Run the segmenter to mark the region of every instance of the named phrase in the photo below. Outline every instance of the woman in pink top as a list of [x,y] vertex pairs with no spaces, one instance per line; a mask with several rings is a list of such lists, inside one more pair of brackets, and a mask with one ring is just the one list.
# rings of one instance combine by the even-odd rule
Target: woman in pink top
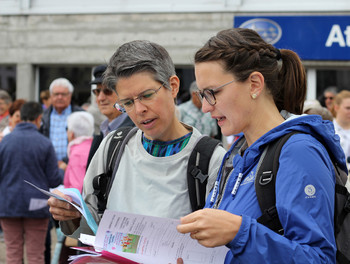
[[85,174],[89,151],[92,143],[94,127],[94,120],[93,116],[89,113],[84,111],[77,111],[79,112],[74,112],[68,117],[67,122],[67,132],[69,144],[67,150],[69,161],[66,168],[64,178],[64,188],[75,188],[82,192],[83,181]]

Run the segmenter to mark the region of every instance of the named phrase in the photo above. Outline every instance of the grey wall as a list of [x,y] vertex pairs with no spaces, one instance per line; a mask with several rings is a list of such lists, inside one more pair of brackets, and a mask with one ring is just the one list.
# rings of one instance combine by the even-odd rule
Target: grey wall
[[78,65],[94,65],[108,61],[110,57],[119,45],[128,41],[139,39],[147,39],[163,45],[169,52],[176,65],[191,65],[194,53],[207,39],[221,29],[233,27],[233,13],[185,13],[157,14],[73,15],[34,15],[0,16],[0,64],[4,65],[9,64],[17,66],[17,94],[22,94],[21,98],[35,99],[35,66],[52,64],[57,65],[73,64]]

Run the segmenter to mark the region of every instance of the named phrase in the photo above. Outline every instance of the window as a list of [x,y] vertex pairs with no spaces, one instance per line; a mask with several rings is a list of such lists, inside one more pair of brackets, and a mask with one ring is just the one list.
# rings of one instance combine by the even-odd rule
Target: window
[[39,66],[39,93],[44,90],[49,89],[50,84],[54,79],[63,77],[69,80],[73,84],[74,88],[74,92],[72,98],[72,102],[80,106],[89,101],[91,94],[91,87],[89,83],[91,80],[91,71],[93,66],[89,67],[85,66]]
[[13,100],[17,99],[16,98],[16,67],[14,66],[1,66],[0,64],[0,89],[5,90],[10,94]]
[[317,70],[317,97],[318,99],[321,95],[322,97],[323,92],[327,87],[332,86],[336,86],[338,89],[338,91],[345,90],[350,90],[350,69],[334,69],[332,70]]

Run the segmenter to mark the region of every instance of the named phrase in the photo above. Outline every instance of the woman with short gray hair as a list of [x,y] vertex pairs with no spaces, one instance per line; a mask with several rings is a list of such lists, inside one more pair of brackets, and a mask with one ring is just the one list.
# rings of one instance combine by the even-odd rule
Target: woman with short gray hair
[[92,137],[94,129],[94,120],[93,116],[89,113],[84,111],[78,111],[69,115],[67,119],[67,135],[69,143],[67,149],[67,153],[69,160],[65,171],[64,180],[64,186],[67,188],[75,188],[82,192],[82,187],[86,169],[88,155],[92,142]]
[[[119,97],[115,107],[122,112],[126,112],[139,129],[129,138],[121,155],[118,168],[112,175],[114,180],[110,186],[107,201],[106,209],[153,216],[172,218],[179,218],[192,211],[187,180],[187,166],[189,158],[201,135],[197,129],[180,122],[175,114],[175,101],[180,85],[180,79],[176,76],[174,64],[167,51],[160,45],[149,41],[139,40],[123,44],[112,56],[104,75],[104,84],[115,91]],[[84,180],[85,201],[98,223],[101,217],[94,191],[93,180],[96,176],[105,173],[107,168],[106,159],[109,145],[115,133],[111,133],[105,137],[91,161]],[[81,215],[73,208],[67,209],[65,204],[54,198],[49,199],[50,210],[54,218],[60,221],[63,232],[68,235],[78,236],[82,232],[92,232],[87,227],[84,220],[80,221]],[[210,160],[208,168],[208,183],[204,188],[208,194],[215,180],[221,160],[226,151],[220,146],[216,146]]]

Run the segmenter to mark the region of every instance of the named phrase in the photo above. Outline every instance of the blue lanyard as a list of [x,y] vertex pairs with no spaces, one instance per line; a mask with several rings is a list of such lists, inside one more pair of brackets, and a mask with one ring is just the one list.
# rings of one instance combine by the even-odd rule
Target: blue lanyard
[[225,154],[223,161],[222,159],[222,161],[218,175],[218,176],[215,182],[212,194],[210,199],[210,203],[213,204],[217,195],[219,183],[222,177],[224,165],[227,159],[230,155],[231,154],[231,150]]

